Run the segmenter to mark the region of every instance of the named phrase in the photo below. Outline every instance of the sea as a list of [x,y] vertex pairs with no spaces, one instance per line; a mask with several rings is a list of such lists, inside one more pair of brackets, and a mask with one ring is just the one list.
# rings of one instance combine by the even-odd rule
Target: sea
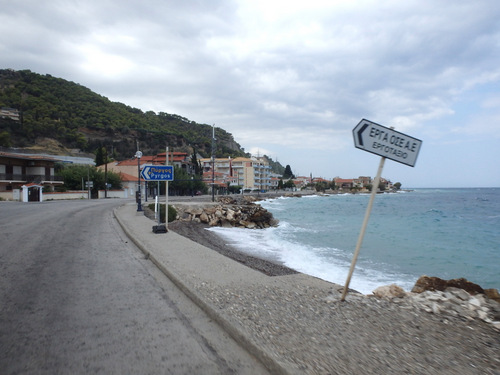
[[[349,287],[367,295],[378,287],[394,283],[409,291],[421,275],[435,276],[443,279],[464,278],[485,288],[500,288],[500,188],[453,188],[447,189],[416,189],[376,195],[364,238]],[[282,197],[258,202],[279,220],[279,226],[266,229],[214,228],[209,229],[222,237],[225,242],[250,255],[282,264],[297,271],[345,286],[349,270],[371,194],[336,194],[332,195],[313,195],[300,197]]]

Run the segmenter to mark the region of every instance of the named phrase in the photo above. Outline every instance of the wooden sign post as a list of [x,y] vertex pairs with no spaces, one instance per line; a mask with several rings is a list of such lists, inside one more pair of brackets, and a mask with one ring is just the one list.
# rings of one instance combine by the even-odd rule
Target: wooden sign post
[[404,134],[396,131],[392,128],[388,128],[365,119],[362,119],[353,130],[354,141],[355,147],[381,156],[379,167],[373,184],[370,198],[351,264],[342,295],[341,301],[345,300],[351,279],[364,237],[371,212],[375,196],[379,187],[382,172],[386,158],[393,160],[400,163],[414,167],[422,142],[422,141]]

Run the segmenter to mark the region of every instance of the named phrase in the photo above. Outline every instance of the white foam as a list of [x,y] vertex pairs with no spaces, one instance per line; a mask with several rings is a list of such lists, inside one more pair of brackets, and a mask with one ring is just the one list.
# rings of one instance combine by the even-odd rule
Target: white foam
[[[253,230],[238,228],[225,228],[215,227],[207,229],[215,233],[237,249],[247,254],[271,261],[278,262],[288,267],[303,273],[320,278],[324,280],[342,285],[345,283],[350,265],[350,259],[346,261],[346,255],[344,251],[334,248],[315,248],[307,244],[288,241],[285,233],[299,230],[306,231],[302,228],[295,228],[288,223],[281,223],[280,227],[257,230]],[[394,274],[384,274],[374,269],[357,266],[349,287],[365,294],[369,294],[378,286],[396,283],[404,288],[411,287],[409,282]]]

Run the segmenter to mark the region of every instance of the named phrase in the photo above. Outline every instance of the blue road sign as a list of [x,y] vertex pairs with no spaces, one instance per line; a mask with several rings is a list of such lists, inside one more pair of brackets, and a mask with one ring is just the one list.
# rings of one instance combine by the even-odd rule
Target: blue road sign
[[144,180],[149,181],[173,181],[174,175],[173,166],[155,165],[145,165],[141,172],[141,176]]

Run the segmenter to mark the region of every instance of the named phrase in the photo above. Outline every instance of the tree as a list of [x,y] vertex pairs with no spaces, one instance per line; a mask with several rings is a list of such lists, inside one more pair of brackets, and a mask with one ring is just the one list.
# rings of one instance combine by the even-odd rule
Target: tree
[[[98,166],[109,163],[113,160],[113,157],[110,158],[108,154],[107,148],[105,146],[101,146],[96,149],[95,153],[96,157],[95,160],[96,166]],[[113,154],[115,153],[113,149]]]
[[195,193],[198,191],[206,191],[206,186],[203,182],[199,176],[192,176],[187,173],[184,169],[180,168],[174,166],[174,180],[169,183],[169,191],[177,195],[191,195],[192,192]]
[[197,176],[201,176],[202,174],[202,168],[201,164],[197,159],[196,150],[197,149],[193,147],[193,154],[191,160],[194,170],[194,174]]
[[239,194],[241,192],[242,186],[233,185],[229,185],[229,182],[228,185],[228,192],[234,194]]
[[395,182],[397,183],[393,184],[394,189],[396,190],[400,190],[402,184],[399,182]]
[[103,150],[103,147],[98,147],[95,152],[95,162],[96,166],[101,166],[99,165],[105,164],[105,158]]
[[9,132],[5,131],[1,132],[0,133],[0,146],[6,147],[10,147],[11,145],[10,135]]
[[320,181],[315,184],[315,190],[318,192],[324,192],[328,187],[328,183],[324,181]]
[[[68,190],[78,190],[82,189],[82,181],[93,181],[93,186],[92,190],[96,195],[98,190],[104,190],[105,186],[105,179],[104,172],[93,166],[79,165],[67,165],[62,168],[59,173],[63,177],[64,187]],[[122,189],[122,184],[120,175],[116,173],[108,171],[107,181],[113,189]]]
[[283,174],[283,179],[291,179],[295,178],[295,177],[291,169],[290,165],[286,165],[285,170]]

